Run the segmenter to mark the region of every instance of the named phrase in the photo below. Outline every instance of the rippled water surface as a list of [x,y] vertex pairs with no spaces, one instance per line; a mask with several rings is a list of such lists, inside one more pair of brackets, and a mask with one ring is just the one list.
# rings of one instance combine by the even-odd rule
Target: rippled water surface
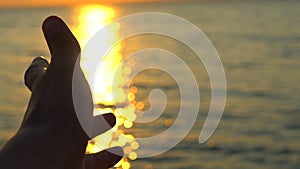
[[[205,69],[195,55],[187,47],[172,39],[156,35],[135,36],[126,40],[125,56],[140,49],[154,47],[166,49],[181,57],[193,71],[198,82],[201,95],[201,105],[198,118],[193,128],[187,137],[177,146],[168,152],[156,157],[131,161],[132,168],[159,168],[163,169],[172,168],[200,168],[209,169],[254,168],[279,169],[283,168],[300,169],[300,106],[299,102],[300,98],[300,26],[299,17],[300,1],[288,1],[245,2],[179,3],[127,4],[113,6],[118,16],[138,12],[151,11],[166,12],[185,18],[200,28],[211,40],[217,50],[224,65],[228,85],[226,106],[221,123],[212,138],[205,144],[198,144],[199,134],[210,105],[210,84]],[[35,56],[44,55],[49,56],[41,31],[41,23],[47,15],[56,14],[64,18],[71,26],[75,24],[73,18],[73,8],[21,8],[17,9],[0,9],[0,87],[1,91],[0,100],[0,145],[4,144],[16,131],[20,123],[28,101],[29,93],[23,84],[23,74],[26,67]],[[164,91],[168,99],[168,103],[165,111],[160,118],[148,124],[137,124],[127,132],[135,133],[136,137],[147,137],[156,135],[166,129],[165,119],[176,119],[180,105],[180,95],[176,82],[166,73],[156,70],[150,70],[141,73],[134,79],[136,86],[140,89],[135,98],[146,103],[150,91],[159,87]]]

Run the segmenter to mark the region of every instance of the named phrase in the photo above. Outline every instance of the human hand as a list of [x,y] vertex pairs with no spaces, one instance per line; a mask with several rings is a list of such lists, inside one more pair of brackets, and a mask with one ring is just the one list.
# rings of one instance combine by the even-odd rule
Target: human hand
[[[94,154],[85,155],[85,150],[89,137],[82,128],[77,118],[73,104],[72,93],[72,81],[73,73],[77,58],[80,54],[80,48],[78,42],[64,22],[59,17],[51,16],[46,19],[43,24],[43,32],[51,54],[51,61],[50,65],[44,58],[39,57],[34,59],[32,63],[25,73],[25,84],[32,92],[26,113],[19,131],[0,151],[0,168],[5,167],[11,168],[36,169],[41,168],[45,169],[49,168],[62,169],[103,169],[111,167],[117,163],[122,157],[115,154],[122,154],[122,149],[117,147]],[[109,125],[104,125],[96,130],[98,135],[108,130],[115,125],[116,119],[112,113],[102,115]],[[88,90],[88,85],[80,69],[83,81],[80,85],[85,90],[85,94],[88,100],[92,100],[90,91]],[[21,163],[15,162],[8,164],[10,160],[17,161],[21,159]],[[83,112],[87,114],[93,112]],[[110,152],[118,152],[114,154]]]

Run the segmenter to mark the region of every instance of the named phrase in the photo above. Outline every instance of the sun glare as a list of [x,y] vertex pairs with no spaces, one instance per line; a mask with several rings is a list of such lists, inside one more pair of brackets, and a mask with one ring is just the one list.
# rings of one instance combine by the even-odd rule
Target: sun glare
[[111,8],[107,6],[99,5],[86,5],[88,6],[84,6],[76,7],[74,11],[79,11],[77,15],[76,19],[78,22],[77,28],[75,33],[78,39],[79,39],[79,43],[82,45],[86,44],[89,38],[90,38],[100,29],[106,24],[110,22],[114,19],[115,15],[115,11]]
[[[116,117],[116,124],[114,128],[99,136],[89,141],[86,151],[88,153],[94,153],[110,147],[119,146],[123,147],[125,155],[129,158],[124,157],[115,167],[119,169],[128,169],[131,167],[129,160],[135,160],[138,156],[135,150],[138,149],[139,145],[132,134],[126,134],[124,129],[133,127],[134,123],[133,122],[136,118],[136,108],[141,110],[144,106],[140,101],[136,106],[135,95],[138,89],[134,86],[129,86],[127,78],[126,78],[131,71],[130,67],[123,67],[121,74],[116,74],[117,70],[123,59],[122,52],[122,48],[121,44],[117,44],[104,58],[101,66],[96,75],[93,91],[93,98],[98,114],[110,112],[114,113]],[[112,22],[116,14],[113,8],[101,5],[89,5],[75,8],[75,20],[76,24],[74,27],[74,33],[78,40],[82,48],[94,34],[108,23]],[[120,23],[113,22],[114,29],[107,33],[98,48],[104,48],[108,45],[107,41],[119,39]],[[96,58],[92,58],[88,56],[82,56],[81,61],[81,66],[88,81],[90,82],[90,79],[95,77],[89,77],[89,64],[95,62]],[[125,106],[121,108],[115,108],[115,102],[123,104]],[[127,94],[124,88],[127,84],[130,88]],[[113,98],[113,88],[115,94]]]

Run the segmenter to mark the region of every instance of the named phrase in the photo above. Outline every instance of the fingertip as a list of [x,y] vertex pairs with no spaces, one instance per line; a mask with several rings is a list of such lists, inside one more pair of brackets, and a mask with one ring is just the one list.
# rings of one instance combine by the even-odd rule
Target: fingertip
[[113,154],[120,157],[120,159],[124,156],[124,152],[122,147],[116,146],[117,147],[113,147],[106,150],[107,151],[108,151]]
[[116,118],[114,114],[112,113],[106,113],[108,114],[104,114],[103,116],[107,123],[112,127],[114,127],[116,123]]
[[56,33],[62,29],[62,23],[63,23],[62,19],[56,16],[50,16],[48,17],[44,20],[44,21],[42,25],[42,29],[46,38],[52,38]]
[[118,163],[123,157],[123,149],[120,147],[113,147],[111,148],[110,148],[94,154],[87,154],[85,157],[85,163],[87,167],[85,168],[94,169],[106,169],[112,167]]
[[48,67],[49,65],[49,63],[44,56],[39,56],[35,58],[34,59],[32,62],[32,64],[36,64],[35,63],[45,67]]
[[47,60],[45,58],[41,57],[36,57],[32,62],[25,72],[24,77],[25,84],[28,88],[31,92],[32,91],[34,84],[37,79],[38,78],[44,74],[46,69],[47,69],[49,64]]

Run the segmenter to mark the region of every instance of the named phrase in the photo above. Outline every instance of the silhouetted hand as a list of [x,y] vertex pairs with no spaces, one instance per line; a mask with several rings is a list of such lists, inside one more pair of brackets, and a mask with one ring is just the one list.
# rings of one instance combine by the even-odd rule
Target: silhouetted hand
[[[95,154],[85,155],[85,149],[89,138],[82,128],[78,120],[74,109],[72,95],[72,80],[74,68],[77,59],[80,54],[80,48],[78,42],[64,22],[59,17],[51,16],[46,19],[43,24],[43,30],[51,55],[51,61],[50,65],[44,58],[39,57],[34,59],[32,63],[25,73],[25,84],[32,92],[26,113],[20,128],[16,135],[0,150],[0,168],[13,169],[17,168],[28,169],[102,169],[111,167],[117,163],[122,157],[114,154],[106,150]],[[115,125],[115,117],[112,113],[103,115],[104,118],[110,126],[105,125],[97,131],[100,134],[108,130]],[[81,85],[84,89],[88,89],[88,84],[83,76]],[[122,154],[122,148],[115,147],[110,150],[118,153]],[[91,97],[90,92],[87,97]]]

